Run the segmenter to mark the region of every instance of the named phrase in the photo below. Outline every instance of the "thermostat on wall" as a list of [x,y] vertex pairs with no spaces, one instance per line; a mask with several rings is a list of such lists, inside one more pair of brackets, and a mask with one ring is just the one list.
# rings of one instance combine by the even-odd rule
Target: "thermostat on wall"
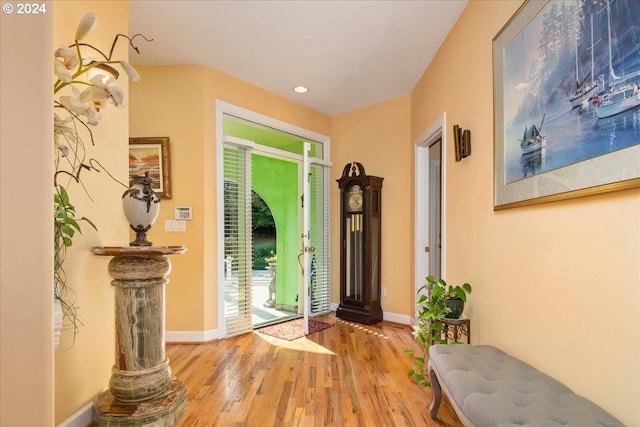
[[180,220],[191,220],[192,218],[192,208],[189,206],[176,206],[175,209],[175,219]]

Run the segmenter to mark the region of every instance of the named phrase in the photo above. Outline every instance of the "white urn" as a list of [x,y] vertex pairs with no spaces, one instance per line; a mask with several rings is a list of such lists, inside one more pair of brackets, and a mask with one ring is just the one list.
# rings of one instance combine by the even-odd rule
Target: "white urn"
[[133,176],[130,180],[130,187],[124,193],[122,197],[123,208],[125,216],[129,223],[131,228],[136,232],[136,239],[129,244],[132,246],[151,246],[153,243],[146,239],[146,233],[152,226],[158,217],[160,206],[160,199],[156,193],[152,190],[152,182],[147,171],[144,176]]

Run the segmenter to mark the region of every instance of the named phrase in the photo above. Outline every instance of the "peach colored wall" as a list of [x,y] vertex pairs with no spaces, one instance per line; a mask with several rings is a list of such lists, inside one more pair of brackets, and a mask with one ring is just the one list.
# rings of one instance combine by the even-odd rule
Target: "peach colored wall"
[[[221,100],[324,135],[330,133],[330,120],[327,116],[301,106],[215,70],[200,66],[147,66],[138,68],[143,82],[131,86],[130,133],[131,137],[156,136],[169,136],[171,145],[172,199],[162,201],[159,219],[148,235],[155,245],[184,244],[188,249],[187,253],[173,259],[173,268],[167,288],[167,331],[210,331],[218,327],[217,269],[216,164],[216,98]],[[194,219],[188,222],[186,233],[169,233],[163,231],[164,220],[173,218],[173,208],[178,205],[192,206]]]
[[496,345],[555,377],[579,393],[593,400],[629,425],[640,425],[637,398],[640,394],[640,214],[640,189],[635,189],[497,212],[493,212],[493,136],[492,39],[521,5],[521,1],[479,1],[471,0],[412,94],[411,135],[413,141],[446,110],[448,123],[447,136],[452,139],[451,128],[454,123],[472,131],[473,148],[471,157],[457,163],[451,154],[447,164],[447,278],[453,282],[468,281],[475,286],[467,311],[473,322],[473,343]]
[[[412,300],[406,296],[412,293],[411,268],[412,263],[410,258],[412,239],[410,204],[412,200],[412,149],[410,135],[410,99],[408,95],[342,115],[333,118],[332,133],[332,178],[339,179],[345,164],[355,161],[362,163],[367,174],[384,178],[382,190],[382,221],[381,286],[386,287],[386,296],[382,296],[381,301],[383,312],[410,316],[413,311]],[[332,301],[339,302],[340,266],[339,262],[340,246],[340,195],[337,183],[331,185],[332,223]]]
[[[184,245],[188,248],[186,254],[171,257],[172,270],[166,292],[167,329],[180,331],[205,330],[203,314],[207,305],[203,298],[202,273],[205,265],[203,232],[205,221],[203,197],[205,183],[204,176],[204,128],[205,116],[203,95],[204,77],[204,67],[190,66],[170,67],[137,67],[142,82],[131,87],[130,118],[130,136],[137,137],[165,136],[170,138],[170,148],[172,200],[161,199],[161,210],[157,221],[146,236],[156,245]],[[187,222],[187,233],[164,233],[164,221],[174,218],[174,207],[178,205],[187,205],[193,207],[193,219]]]
[[[105,173],[83,173],[84,181],[93,201],[89,199],[80,186],[70,184],[70,193],[79,215],[86,216],[97,224],[98,232],[84,226],[84,234],[75,238],[65,263],[69,286],[75,291],[81,319],[83,323],[73,345],[71,332],[63,332],[59,348],[55,353],[55,415],[56,423],[63,421],[93,399],[98,394],[107,389],[115,354],[114,309],[114,294],[107,271],[108,258],[92,255],[90,248],[94,246],[128,245],[128,226],[121,209],[121,196],[126,188],[111,180]],[[128,34],[128,1],[55,1],[54,38],[51,52],[61,44],[72,43],[78,22],[87,12],[94,12],[98,18],[98,25],[86,41],[108,53],[114,36],[119,33]],[[96,158],[118,179],[125,184],[128,180],[128,103],[128,81],[125,73],[121,73],[118,83],[125,93],[125,108],[119,108],[109,105],[101,111],[103,118],[99,125],[92,129],[96,146],[88,148],[89,156]],[[113,58],[127,59],[128,51],[126,43],[119,43]]]
[[53,164],[52,151],[53,107],[51,101],[52,39],[53,17],[50,7],[47,13],[31,16],[2,13],[0,17],[1,64],[0,83],[1,112],[0,137],[0,203],[2,210],[0,217],[0,278],[0,426],[38,427],[53,425],[54,414],[53,397],[53,300],[52,275],[53,269],[52,184]]

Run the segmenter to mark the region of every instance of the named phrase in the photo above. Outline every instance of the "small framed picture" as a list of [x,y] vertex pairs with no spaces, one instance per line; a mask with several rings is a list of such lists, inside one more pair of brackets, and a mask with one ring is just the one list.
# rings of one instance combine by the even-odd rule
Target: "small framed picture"
[[152,181],[152,187],[161,199],[171,199],[170,162],[169,137],[139,137],[137,138],[129,138],[129,174],[130,178],[134,176],[143,176],[147,171]]

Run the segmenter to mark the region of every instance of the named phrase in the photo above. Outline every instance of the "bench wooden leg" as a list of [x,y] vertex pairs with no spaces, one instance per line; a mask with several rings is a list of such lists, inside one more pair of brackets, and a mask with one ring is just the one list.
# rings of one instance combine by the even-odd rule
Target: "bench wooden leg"
[[430,406],[430,415],[432,419],[436,419],[438,410],[441,402],[442,393],[440,384],[434,370],[430,366],[429,370],[429,374],[431,385],[433,392],[433,400]]

